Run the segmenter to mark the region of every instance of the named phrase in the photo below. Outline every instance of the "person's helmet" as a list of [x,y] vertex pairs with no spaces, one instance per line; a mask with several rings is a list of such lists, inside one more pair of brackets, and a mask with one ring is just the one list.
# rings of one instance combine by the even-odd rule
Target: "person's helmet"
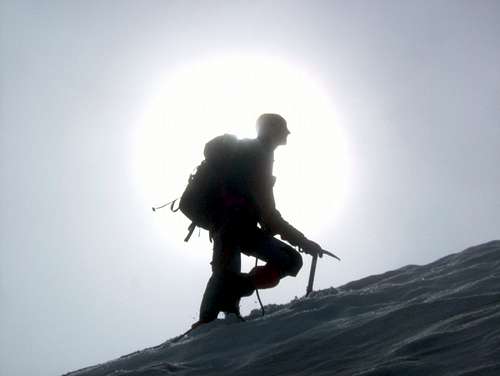
[[257,120],[257,131],[259,137],[266,137],[271,134],[284,136],[290,134],[290,132],[287,127],[287,122],[283,117],[278,114],[270,113],[266,113],[259,116]]

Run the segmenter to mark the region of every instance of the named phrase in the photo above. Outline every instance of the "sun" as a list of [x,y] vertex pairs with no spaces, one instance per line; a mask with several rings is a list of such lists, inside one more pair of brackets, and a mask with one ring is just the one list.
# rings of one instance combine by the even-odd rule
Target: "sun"
[[[223,133],[231,133],[239,138],[256,137],[255,122],[260,114],[268,112],[278,113],[286,119],[291,133],[286,146],[279,147],[275,154],[274,175],[278,178],[274,189],[277,206],[284,218],[291,222],[307,235],[322,236],[331,228],[347,197],[349,172],[346,138],[335,116],[335,106],[327,92],[309,72],[279,58],[265,56],[226,55],[191,63],[167,75],[161,82],[162,89],[148,105],[137,128],[136,147],[133,164],[138,186],[145,203],[149,206],[165,202],[180,196],[187,182],[188,176],[201,161],[204,144],[212,138]],[[179,216],[162,216],[173,231],[185,231],[186,221],[179,220]]]

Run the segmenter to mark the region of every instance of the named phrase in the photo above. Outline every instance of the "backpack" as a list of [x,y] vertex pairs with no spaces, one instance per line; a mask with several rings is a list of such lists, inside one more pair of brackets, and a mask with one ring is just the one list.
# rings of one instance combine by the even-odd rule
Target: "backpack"
[[179,201],[179,208],[184,215],[189,218],[192,222],[188,228],[188,234],[184,240],[187,242],[190,238],[196,226],[210,230],[214,222],[217,210],[220,206],[222,198],[221,195],[224,182],[230,172],[233,160],[235,156],[238,144],[238,140],[234,135],[224,134],[209,141],[204,148],[204,156],[205,158],[190,176],[186,187]]

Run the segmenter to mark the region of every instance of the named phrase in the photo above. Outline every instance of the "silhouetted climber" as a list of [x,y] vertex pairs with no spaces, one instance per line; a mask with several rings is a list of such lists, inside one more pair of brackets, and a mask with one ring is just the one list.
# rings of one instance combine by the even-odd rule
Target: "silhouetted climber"
[[[284,240],[310,254],[321,254],[322,249],[318,244],[308,239],[299,231],[283,219],[275,204],[273,189],[275,178],[272,173],[275,149],[281,145],[286,145],[289,132],[285,119],[277,114],[262,114],[257,121],[258,138],[237,141],[229,135],[220,136],[218,142],[233,143],[230,162],[225,161],[227,167],[217,169],[221,177],[217,180],[218,190],[216,203],[206,209],[210,224],[204,227],[208,228],[214,243],[213,250],[212,269],[213,273],[207,284],[201,305],[199,321],[192,327],[215,320],[220,312],[234,313],[241,317],[239,313],[239,304],[241,297],[252,295],[255,290],[275,287],[284,276],[296,276],[302,266],[302,257],[293,247],[273,237],[277,234]],[[254,267],[249,273],[241,273],[241,252],[265,261],[266,265]],[[190,228],[191,233],[194,228],[194,222]],[[207,151],[208,143],[204,153],[207,157]],[[181,198],[181,210],[184,209]]]

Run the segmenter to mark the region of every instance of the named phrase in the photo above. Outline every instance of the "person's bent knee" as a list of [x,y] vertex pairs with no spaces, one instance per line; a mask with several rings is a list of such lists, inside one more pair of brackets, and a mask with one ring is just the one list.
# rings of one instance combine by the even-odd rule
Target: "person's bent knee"
[[290,263],[286,274],[292,276],[297,276],[303,265],[303,260],[301,255],[297,251],[293,250],[293,252],[290,252]]

